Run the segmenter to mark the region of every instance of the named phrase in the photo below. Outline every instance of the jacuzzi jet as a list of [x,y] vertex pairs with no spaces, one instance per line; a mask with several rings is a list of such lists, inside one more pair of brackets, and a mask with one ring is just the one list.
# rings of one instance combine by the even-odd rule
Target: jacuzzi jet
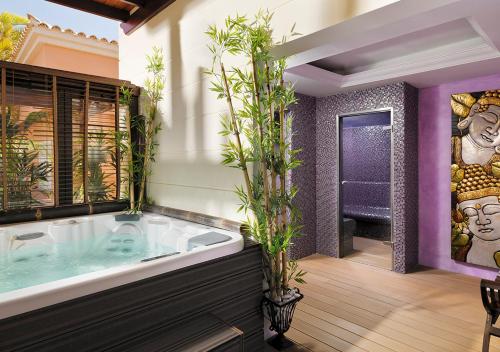
[[108,252],[115,252],[119,249],[116,247],[110,247],[106,249]]
[[15,258],[14,262],[25,262],[29,261],[29,258],[27,257],[21,257],[16,259]]
[[132,243],[135,241],[132,239],[127,239],[123,240],[123,243]]
[[142,230],[136,224],[126,223],[122,223],[113,229],[112,232],[115,235],[129,235],[142,236],[143,234]]

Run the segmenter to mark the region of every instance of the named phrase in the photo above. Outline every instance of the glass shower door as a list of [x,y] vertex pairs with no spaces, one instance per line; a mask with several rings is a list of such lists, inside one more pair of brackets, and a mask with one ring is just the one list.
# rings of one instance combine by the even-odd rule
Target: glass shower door
[[339,205],[339,219],[340,255],[345,258],[371,265],[392,269],[392,173],[392,141],[391,110],[345,114],[338,117],[339,137]]

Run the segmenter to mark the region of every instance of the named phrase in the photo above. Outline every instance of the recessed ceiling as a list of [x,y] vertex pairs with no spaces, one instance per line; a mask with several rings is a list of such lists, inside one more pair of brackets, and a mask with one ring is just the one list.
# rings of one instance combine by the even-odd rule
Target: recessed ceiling
[[401,36],[329,57],[311,62],[311,65],[342,75],[347,75],[368,70],[375,67],[380,67],[386,65],[390,65],[393,60],[402,58],[458,43],[474,40],[484,42],[480,35],[475,31],[466,19],[460,19]]
[[500,1],[490,0],[402,0],[284,44],[274,50],[277,55],[290,57],[286,78],[295,84],[296,90],[300,93],[316,96],[325,96],[344,91],[378,86],[397,81],[405,81],[418,87],[423,87],[500,72],[500,31],[498,31],[498,13],[500,13]]

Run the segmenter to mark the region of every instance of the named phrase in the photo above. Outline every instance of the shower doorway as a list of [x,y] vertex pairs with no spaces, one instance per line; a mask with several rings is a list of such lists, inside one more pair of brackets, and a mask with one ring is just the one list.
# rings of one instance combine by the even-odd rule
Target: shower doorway
[[392,108],[350,113],[337,116],[338,143],[337,147],[338,173],[338,215],[339,251],[340,257],[350,260],[391,270],[393,269],[392,202],[393,159],[392,116]]

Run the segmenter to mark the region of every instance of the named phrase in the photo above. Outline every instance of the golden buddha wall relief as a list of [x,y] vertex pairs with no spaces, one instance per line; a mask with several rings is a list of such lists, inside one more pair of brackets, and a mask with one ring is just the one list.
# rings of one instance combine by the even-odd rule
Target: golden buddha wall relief
[[457,94],[451,95],[452,127],[451,201],[451,257],[456,260],[478,265],[496,268],[500,268],[500,89],[491,91]]

